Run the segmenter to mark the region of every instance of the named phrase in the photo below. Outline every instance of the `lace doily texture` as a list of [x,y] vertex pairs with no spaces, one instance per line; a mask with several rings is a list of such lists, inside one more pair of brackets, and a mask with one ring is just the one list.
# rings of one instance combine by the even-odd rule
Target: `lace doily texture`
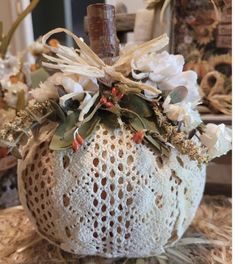
[[164,252],[164,248],[169,247],[179,240],[193,219],[202,197],[205,183],[205,165],[199,167],[196,161],[192,161],[186,155],[182,155],[172,148],[169,158],[161,158],[151,147],[144,144],[135,144],[132,139],[132,132],[124,128],[114,130],[110,130],[100,124],[94,134],[75,154],[71,149],[62,151],[53,151],[49,149],[49,142],[30,140],[23,150],[23,157],[18,166],[18,179],[20,198],[28,216],[36,229],[41,235],[52,243],[71,253],[82,255],[99,255],[105,257],[142,257],[153,256]]

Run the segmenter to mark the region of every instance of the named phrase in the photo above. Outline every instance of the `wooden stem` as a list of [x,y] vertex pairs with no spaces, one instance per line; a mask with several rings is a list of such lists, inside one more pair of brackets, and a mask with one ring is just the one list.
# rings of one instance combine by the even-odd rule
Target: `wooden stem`
[[119,55],[119,41],[116,34],[115,8],[111,5],[103,4],[94,4],[87,7],[88,21],[88,30],[90,42],[91,49],[101,58],[108,64],[112,64],[113,60],[111,59]]

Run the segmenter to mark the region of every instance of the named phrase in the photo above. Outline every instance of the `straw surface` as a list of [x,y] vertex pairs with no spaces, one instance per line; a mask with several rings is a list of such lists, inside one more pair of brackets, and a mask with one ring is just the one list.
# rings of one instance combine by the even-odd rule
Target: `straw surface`
[[225,197],[217,196],[213,197],[205,196],[195,219],[185,235],[174,247],[166,249],[166,254],[162,256],[153,257],[145,259],[104,259],[97,257],[79,257],[66,253],[42,239],[38,235],[33,229],[21,206],[5,209],[0,211],[0,263],[7,263],[11,264],[28,263],[32,264],[45,263],[52,264],[50,263],[103,264],[163,264],[168,263],[175,264],[179,263],[210,264],[216,264],[220,263],[227,264],[231,263],[232,256],[231,247],[232,241],[231,237],[232,231],[231,225],[232,219],[231,204],[231,200]]

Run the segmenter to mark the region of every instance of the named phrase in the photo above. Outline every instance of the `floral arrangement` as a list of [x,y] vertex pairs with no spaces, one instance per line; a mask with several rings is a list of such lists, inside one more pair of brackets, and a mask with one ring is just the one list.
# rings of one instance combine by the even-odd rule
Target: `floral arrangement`
[[[146,43],[122,51],[121,55],[112,66],[106,65],[88,46],[72,33],[64,29],[56,29],[45,35],[42,39],[42,45],[51,52],[44,55],[43,66],[49,69],[50,76],[29,93],[34,99],[28,107],[18,112],[14,122],[6,123],[0,134],[0,138],[2,146],[9,146],[11,153],[21,159],[19,145],[26,142],[28,137],[37,137],[41,127],[49,122],[51,126],[52,136],[49,149],[56,150],[63,150],[71,147],[75,153],[94,132],[98,124],[102,123],[112,129],[125,125],[134,132],[133,140],[136,144],[147,143],[163,156],[168,156],[172,148],[176,148],[181,153],[187,155],[193,160],[197,161],[199,165],[224,154],[231,149],[231,130],[223,125],[204,124],[201,119],[196,107],[201,101],[197,83],[197,74],[192,71],[183,71],[184,59],[182,55],[171,55],[165,51],[158,53],[168,42],[168,37],[163,35]],[[48,37],[59,32],[64,32],[73,37],[79,49],[65,47],[58,43],[52,46],[47,44]]]

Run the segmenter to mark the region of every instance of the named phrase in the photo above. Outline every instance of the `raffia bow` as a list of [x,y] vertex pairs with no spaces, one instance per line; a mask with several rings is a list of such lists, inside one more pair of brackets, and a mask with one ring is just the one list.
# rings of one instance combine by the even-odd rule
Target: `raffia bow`
[[[70,31],[63,28],[56,28],[43,36],[42,43],[48,47],[51,51],[57,55],[57,57],[55,57],[44,54],[44,57],[50,62],[43,62],[44,67],[60,70],[65,73],[73,73],[96,78],[112,79],[114,81],[118,81],[130,87],[130,89],[135,88],[139,89],[143,91],[148,91],[157,96],[161,91],[149,85],[134,81],[126,77],[131,73],[131,61],[151,52],[156,52],[162,49],[169,43],[169,39],[166,34],[142,44],[133,47],[119,57],[115,63],[111,66],[105,64],[103,60],[98,57],[82,40]],[[72,37],[80,50],[77,50],[60,45],[56,48],[47,45],[46,42],[51,35],[63,32]]]

